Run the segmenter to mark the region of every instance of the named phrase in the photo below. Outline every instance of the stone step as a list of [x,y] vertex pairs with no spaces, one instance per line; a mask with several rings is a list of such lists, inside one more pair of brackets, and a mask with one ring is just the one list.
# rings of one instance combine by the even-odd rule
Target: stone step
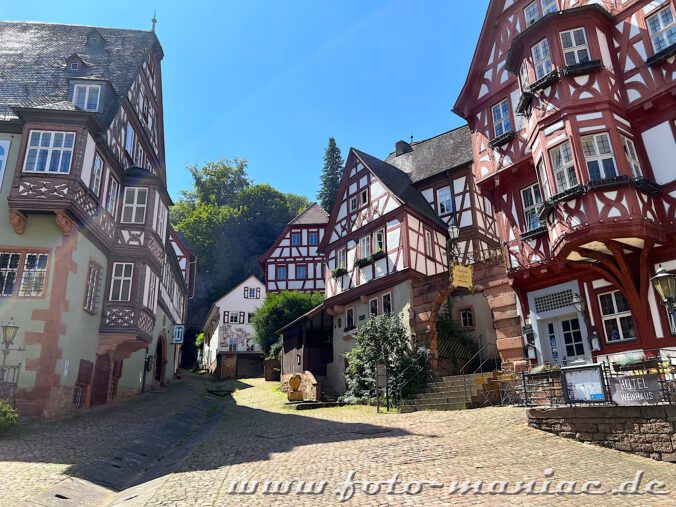
[[469,408],[470,404],[462,402],[464,403],[434,403],[426,404],[406,405],[402,405],[400,409],[401,413],[408,413],[417,411],[428,410],[439,410],[443,411],[458,410],[463,410]]
[[415,398],[403,400],[402,404],[407,405],[423,405],[433,403],[433,404],[444,403],[442,404],[451,403],[465,403],[466,399],[464,395],[448,397],[441,395],[437,396],[425,398]]
[[443,396],[446,397],[465,397],[465,395],[472,396],[476,395],[480,391],[475,389],[467,389],[467,391],[463,390],[440,390],[424,391],[418,392],[408,397],[411,399],[426,398]]

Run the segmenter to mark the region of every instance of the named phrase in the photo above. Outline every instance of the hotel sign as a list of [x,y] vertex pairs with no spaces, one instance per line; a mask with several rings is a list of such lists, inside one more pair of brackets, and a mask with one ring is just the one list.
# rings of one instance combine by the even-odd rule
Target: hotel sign
[[455,287],[460,287],[470,289],[473,287],[473,271],[472,266],[464,266],[460,264],[453,264],[451,267],[451,285]]
[[662,393],[657,375],[637,375],[617,377],[610,378],[610,390],[612,401],[619,405],[649,405],[658,403],[662,401]]

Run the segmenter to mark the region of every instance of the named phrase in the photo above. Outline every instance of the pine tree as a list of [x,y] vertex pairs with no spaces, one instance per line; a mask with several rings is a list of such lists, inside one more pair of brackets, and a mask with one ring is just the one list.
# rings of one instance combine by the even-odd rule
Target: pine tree
[[344,162],[339,148],[335,140],[332,136],[329,140],[324,156],[324,164],[321,177],[321,187],[317,196],[321,206],[329,213],[330,213],[336,197],[342,175]]

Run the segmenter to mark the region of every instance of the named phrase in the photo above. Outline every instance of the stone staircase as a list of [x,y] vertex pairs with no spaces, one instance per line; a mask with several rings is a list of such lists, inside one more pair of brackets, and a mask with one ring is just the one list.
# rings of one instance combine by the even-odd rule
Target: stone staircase
[[404,413],[425,410],[458,410],[481,406],[491,397],[486,394],[496,388],[495,382],[491,382],[496,378],[497,372],[490,372],[467,375],[443,377],[439,380],[432,382],[412,396],[402,401],[400,411]]

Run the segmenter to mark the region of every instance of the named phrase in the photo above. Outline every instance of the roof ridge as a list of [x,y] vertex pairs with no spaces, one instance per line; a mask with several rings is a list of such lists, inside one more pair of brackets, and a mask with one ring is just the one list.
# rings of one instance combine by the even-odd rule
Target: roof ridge
[[103,26],[66,23],[35,21],[4,20],[0,20],[0,24],[19,24],[42,25],[59,26],[83,28],[88,28],[106,30],[124,31],[146,33],[155,33],[150,30],[146,30],[130,28],[122,28]]

